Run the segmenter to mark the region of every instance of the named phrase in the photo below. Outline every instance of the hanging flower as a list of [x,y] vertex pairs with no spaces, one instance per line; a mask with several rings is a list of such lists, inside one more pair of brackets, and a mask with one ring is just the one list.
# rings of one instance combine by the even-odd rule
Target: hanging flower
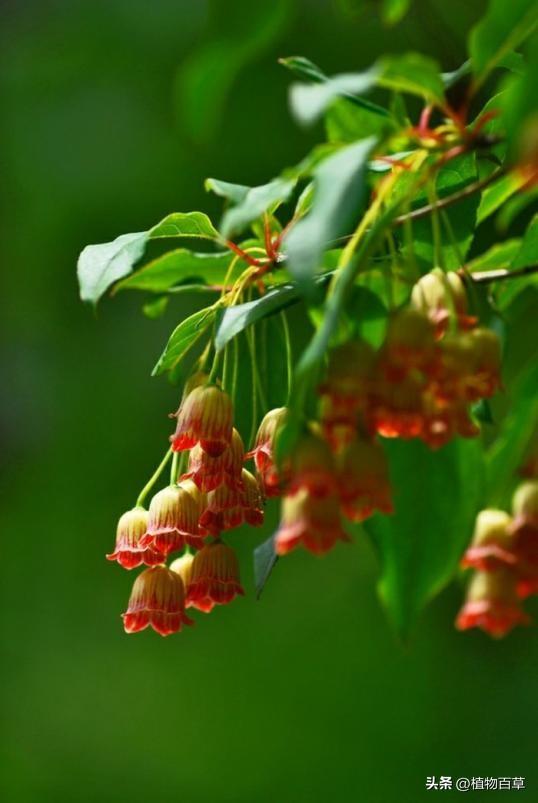
[[516,559],[513,549],[513,540],[510,530],[512,520],[508,513],[501,510],[487,509],[480,512],[477,517],[472,542],[462,558],[461,564],[462,568],[472,568],[483,571],[493,571],[503,566],[514,566]]
[[238,488],[230,488],[227,484],[223,484],[208,493],[205,509],[200,518],[200,528],[217,536],[221,531],[234,528],[243,523],[244,515],[242,500],[243,490]]
[[512,504],[514,517],[511,530],[514,541],[514,548],[518,561],[517,567],[518,575],[517,591],[520,597],[524,598],[538,593],[538,481],[523,482],[516,490]]
[[138,506],[123,514],[120,518],[117,527],[116,542],[114,552],[105,556],[110,560],[114,560],[125,569],[132,569],[144,564],[150,566],[162,563],[165,559],[163,554],[150,546],[142,547],[140,543],[147,532],[148,520],[148,512],[143,508]]
[[206,494],[201,491],[191,478],[185,478],[178,483],[178,487],[184,490],[189,494],[196,504],[198,519],[205,508],[206,502]]
[[357,339],[349,341],[330,351],[326,379],[319,387],[320,399],[320,419],[324,435],[335,451],[350,441],[356,433],[359,413],[366,407],[374,378],[376,355],[374,350],[366,341]]
[[191,567],[191,573],[187,591],[187,607],[194,607],[204,612],[210,612],[216,604],[228,604],[238,595],[245,595],[240,583],[238,562],[235,553],[231,547],[219,540],[207,545],[194,556]]
[[437,351],[434,338],[434,328],[429,318],[423,313],[412,308],[405,308],[394,315],[389,324],[385,340],[380,352],[378,362],[378,370],[381,377],[391,383],[398,383],[405,381],[411,372],[420,371],[428,376],[436,369]]
[[465,398],[469,401],[477,401],[482,398],[488,398],[494,395],[501,387],[501,355],[499,338],[492,330],[481,327],[473,330],[468,335],[472,351],[472,362],[467,373],[464,377],[464,388]]
[[201,491],[208,492],[213,490],[223,483],[232,488],[240,487],[241,481],[241,474],[244,456],[244,446],[239,432],[234,427],[230,444],[218,457],[212,457],[198,444],[193,447],[189,456],[188,470],[182,479],[191,478]]
[[435,327],[435,332],[438,339],[444,335],[449,327],[450,319],[454,316],[459,329],[469,330],[477,324],[477,318],[468,314],[468,305],[466,289],[463,281],[456,272],[445,273],[439,269],[435,269],[429,273],[425,275],[414,285],[411,295],[411,301],[414,307],[429,317]]
[[141,546],[150,546],[167,556],[172,552],[182,550],[187,544],[195,548],[201,548],[203,544],[203,536],[200,532],[198,524],[199,514],[199,507],[195,497],[183,487],[176,485],[167,487],[155,494],[150,503],[147,534],[141,541]]
[[334,494],[321,497],[311,497],[307,489],[303,488],[293,495],[284,497],[282,505],[281,521],[275,537],[275,550],[278,555],[284,555],[301,545],[318,556],[328,551],[338,540],[349,541],[349,537],[343,529],[340,514],[338,497]]
[[351,521],[360,522],[372,515],[377,510],[386,514],[393,513],[387,461],[384,451],[379,443],[355,439],[341,456],[338,475],[337,486],[343,514]]
[[127,633],[139,632],[149,626],[163,636],[180,631],[183,624],[190,625],[194,623],[185,613],[185,592],[181,577],[164,566],[156,566],[144,570],[135,580],[129,601],[127,611],[123,614],[124,628]]
[[408,375],[405,380],[397,383],[385,381],[379,384],[370,409],[370,417],[374,428],[382,437],[393,438],[397,437],[405,439],[419,437],[423,431],[424,413],[423,396],[424,382]]
[[202,449],[213,457],[219,457],[231,443],[232,435],[233,409],[230,397],[219,388],[213,385],[196,386],[183,400],[176,414],[177,420],[176,432],[171,438],[173,451],[181,451],[192,448],[199,443]]
[[288,494],[292,494],[303,488],[308,490],[310,495],[319,497],[334,493],[336,489],[336,471],[334,458],[328,445],[323,439],[310,431],[301,437],[290,459],[291,464],[290,471],[290,482]]
[[181,577],[185,591],[188,587],[192,571],[192,564],[195,556],[189,552],[185,552],[183,555],[172,561],[169,567],[170,569]]
[[497,639],[504,636],[518,624],[527,624],[531,621],[521,607],[516,594],[516,579],[514,573],[506,569],[498,569],[491,572],[477,571],[472,578],[468,588],[466,600],[456,619],[456,627],[460,630],[478,627]]
[[254,448],[245,457],[254,459],[259,481],[265,497],[274,497],[280,495],[287,482],[287,470],[285,465],[280,473],[274,461],[274,444],[277,433],[284,422],[287,412],[285,406],[269,411],[264,417],[258,429]]
[[247,470],[243,468],[242,475],[242,480],[243,488],[241,505],[242,503],[244,520],[252,526],[262,526],[264,519],[264,511],[263,496],[257,479]]

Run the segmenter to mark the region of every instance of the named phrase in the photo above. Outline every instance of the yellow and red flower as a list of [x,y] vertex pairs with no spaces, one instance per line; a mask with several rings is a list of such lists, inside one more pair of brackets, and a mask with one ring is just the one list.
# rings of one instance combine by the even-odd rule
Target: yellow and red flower
[[244,456],[244,446],[239,432],[234,427],[230,444],[218,457],[213,457],[209,454],[198,444],[193,447],[190,453],[187,473],[183,475],[183,479],[191,478],[201,491],[208,492],[213,490],[223,483],[232,488],[240,487],[241,481],[241,474]]
[[233,419],[233,407],[230,397],[218,387],[213,385],[196,386],[183,400],[176,414],[177,422],[175,434],[171,436],[172,448],[175,452],[190,449],[200,443],[202,450],[214,458],[220,456],[230,444],[232,439]]
[[150,566],[162,563],[165,558],[163,554],[151,546],[141,546],[141,542],[147,532],[148,520],[148,512],[143,508],[138,506],[122,514],[118,522],[115,549],[113,553],[106,555],[108,560],[114,560],[125,569],[132,569],[144,564]]
[[424,383],[415,377],[409,376],[399,382],[392,382],[386,381],[379,383],[369,413],[374,428],[381,436],[389,438],[401,438],[406,439],[420,437],[423,430],[424,415],[423,402]]
[[434,336],[434,327],[428,316],[418,310],[411,308],[406,308],[395,314],[389,324],[385,340],[379,355],[377,367],[380,378],[391,383],[400,383],[406,380],[410,374],[419,371],[428,376],[432,374],[436,368],[437,352]]
[[493,571],[504,566],[513,567],[516,563],[517,559],[513,549],[513,538],[511,534],[510,527],[512,520],[509,514],[501,510],[487,509],[481,511],[477,517],[472,541],[461,561],[462,568],[472,568],[482,571]]
[[246,458],[254,458],[257,474],[264,496],[269,497],[280,496],[287,482],[287,470],[284,466],[281,473],[274,462],[274,442],[278,431],[284,422],[287,412],[286,407],[280,407],[269,411],[264,417],[258,429],[254,448],[246,454]]
[[170,570],[174,572],[180,576],[186,593],[189,584],[192,571],[192,564],[195,556],[189,552],[185,552],[183,555],[175,559],[169,566]]
[[388,515],[393,512],[387,460],[384,451],[379,443],[356,439],[347,447],[341,457],[338,475],[338,492],[343,514],[351,521],[360,522],[372,515],[377,510]]
[[190,568],[190,577],[187,589],[187,607],[194,607],[204,612],[210,612],[216,604],[228,604],[238,595],[245,595],[240,583],[239,568],[237,558],[232,548],[219,540],[207,545],[195,555]]
[[471,340],[472,348],[473,362],[465,383],[466,398],[470,401],[476,401],[482,398],[488,398],[494,395],[502,386],[501,377],[501,350],[499,338],[492,330],[482,327],[478,327],[471,331],[468,336]]
[[290,480],[288,494],[291,495],[301,489],[306,489],[311,496],[320,497],[334,493],[336,489],[336,469],[333,455],[327,443],[316,434],[310,432],[304,434],[300,439],[291,457]]
[[284,555],[301,545],[316,555],[320,555],[326,552],[338,541],[350,541],[349,537],[343,528],[340,515],[339,500],[337,494],[332,494],[321,497],[312,497],[305,487],[293,495],[284,497],[282,505],[281,520],[278,531],[275,536],[275,550],[278,555]]
[[474,574],[468,588],[466,600],[456,619],[456,627],[461,630],[478,627],[497,639],[504,636],[517,625],[530,623],[530,619],[521,606],[516,593],[516,578],[513,572],[504,568],[489,572],[478,571]]
[[123,614],[124,628],[127,633],[139,632],[149,626],[162,636],[166,636],[172,633],[179,632],[184,624],[189,625],[193,624],[192,620],[185,615],[185,591],[181,577],[164,566],[156,566],[144,570],[135,580],[129,601],[127,611]]
[[367,405],[374,378],[376,357],[374,349],[364,340],[352,340],[330,351],[326,380],[319,386],[320,400],[320,418],[324,435],[335,450],[352,440],[356,432],[359,414]]
[[458,328],[468,330],[474,327],[477,322],[477,318],[468,314],[468,305],[466,289],[463,281],[456,272],[445,273],[439,269],[435,269],[429,273],[425,275],[414,285],[411,295],[411,301],[414,307],[428,316],[434,325],[436,337],[440,339],[447,331],[451,317],[455,318]]
[[512,506],[514,517],[511,530],[514,541],[514,548],[518,561],[517,567],[518,575],[517,591],[520,597],[524,598],[538,593],[538,480],[523,482],[515,491]]
[[199,504],[193,495],[184,487],[175,485],[164,488],[153,497],[150,504],[147,533],[140,542],[140,546],[150,546],[165,555],[181,550],[187,545],[197,548],[203,547],[203,536],[199,528]]
[[243,487],[241,503],[243,508],[243,512],[244,520],[252,526],[262,526],[264,519],[264,511],[263,496],[257,479],[247,470],[243,468],[242,475],[242,481]]
[[243,523],[244,515],[242,500],[243,489],[235,488],[230,488],[227,484],[223,484],[207,494],[205,509],[200,517],[199,524],[204,531],[217,535],[222,531],[234,528]]

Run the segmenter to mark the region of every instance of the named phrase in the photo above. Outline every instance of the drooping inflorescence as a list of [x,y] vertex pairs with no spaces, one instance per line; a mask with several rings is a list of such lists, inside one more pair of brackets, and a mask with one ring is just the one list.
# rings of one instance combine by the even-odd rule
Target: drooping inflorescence
[[[149,626],[165,636],[192,622],[185,614],[186,607],[206,612],[243,594],[236,553],[223,539],[223,534],[243,524],[258,527],[263,523],[265,500],[281,496],[281,520],[273,540],[275,554],[283,556],[300,546],[319,556],[350,536],[345,522],[361,522],[375,514],[393,514],[390,466],[382,443],[389,438],[419,438],[435,450],[456,436],[475,437],[479,431],[469,406],[478,399],[490,397],[500,386],[500,348],[494,332],[480,328],[468,309],[465,285],[458,275],[431,272],[414,285],[410,305],[396,312],[389,321],[384,341],[377,349],[364,339],[353,338],[329,350],[326,372],[318,386],[317,419],[306,420],[293,449],[277,463],[275,446],[289,416],[286,406],[264,411],[251,450],[247,452],[235,422],[232,397],[206,374],[197,371],[186,384],[171,442],[172,471],[170,484],[153,494],[147,512],[141,503],[119,519],[115,551],[107,557],[128,569],[147,566],[136,580],[124,619],[126,632],[136,632]],[[484,511],[479,517],[474,541],[462,563],[478,570],[469,590],[469,599],[457,622],[461,629],[477,624],[497,636],[525,618],[517,598],[537,591],[536,527],[538,516],[524,486],[516,497],[514,519],[499,511]],[[255,474],[244,467],[252,459]]]

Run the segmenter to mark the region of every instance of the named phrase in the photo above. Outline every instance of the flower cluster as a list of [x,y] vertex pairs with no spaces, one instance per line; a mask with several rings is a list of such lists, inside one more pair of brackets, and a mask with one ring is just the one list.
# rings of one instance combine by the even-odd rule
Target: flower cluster
[[474,572],[468,588],[466,600],[456,620],[456,626],[462,630],[477,626],[495,637],[502,637],[518,624],[526,624],[531,620],[521,606],[521,600],[538,593],[538,480],[531,480],[520,485],[515,492],[512,503],[512,516],[505,511],[489,509],[481,511],[477,518],[473,539],[462,560],[462,568],[472,568]]
[[[181,630],[182,624],[194,624],[184,613],[188,607],[209,613],[215,605],[225,604],[244,593],[240,583],[238,562],[233,549],[222,541],[222,532],[246,522],[257,527],[263,523],[263,497],[257,479],[243,467],[244,449],[240,434],[233,426],[233,411],[230,397],[218,387],[207,383],[205,377],[198,377],[198,384],[188,387],[176,416],[178,425],[172,439],[172,453],[188,453],[187,469],[179,479],[174,458],[171,484],[153,495],[147,511],[140,505],[124,514],[118,523],[115,551],[107,556],[129,570],[143,564],[147,567],[135,580],[127,610],[123,615],[125,631],[132,634],[150,626],[163,636]],[[166,566],[167,557],[178,552],[183,554]]]

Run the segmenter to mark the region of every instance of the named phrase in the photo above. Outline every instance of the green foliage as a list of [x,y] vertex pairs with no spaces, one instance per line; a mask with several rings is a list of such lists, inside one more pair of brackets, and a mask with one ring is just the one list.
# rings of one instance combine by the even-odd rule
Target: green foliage
[[376,516],[364,522],[364,527],[373,539],[381,564],[380,594],[399,635],[406,640],[419,613],[425,604],[446,585],[452,577],[462,554],[471,537],[475,516],[483,497],[483,455],[480,442],[459,440],[437,452],[420,443],[395,441],[387,444],[394,498],[395,513],[391,516]]
[[[457,70],[442,72],[436,60],[418,53],[382,54],[365,70],[329,76],[303,56],[279,60],[295,77],[290,89],[290,106],[296,121],[306,126],[323,118],[327,137],[291,167],[284,167],[272,180],[254,187],[208,177],[204,186],[225,202],[219,231],[203,212],[173,213],[149,230],[83,249],[78,268],[82,299],[95,303],[108,290],[139,290],[151,294],[143,309],[147,317],[158,319],[180,293],[216,294],[212,304],[180,319],[152,373],[184,378],[183,358],[203,352],[192,370],[211,370],[210,381],[219,383],[233,398],[239,429],[250,446],[261,417],[271,408],[287,405],[287,418],[273,445],[275,461],[281,469],[320,410],[317,393],[330,349],[359,337],[369,342],[382,361],[388,326],[401,307],[407,307],[415,281],[426,272],[447,282],[442,272],[457,270],[464,277],[469,310],[459,311],[447,290],[446,310],[452,330],[468,324],[470,314],[501,335],[509,356],[525,335],[514,331],[518,308],[535,286],[538,266],[538,218],[534,217],[522,233],[535,199],[537,129],[533,118],[537,60],[534,52],[516,51],[533,29],[538,15],[534,2],[492,0],[487,13],[469,35],[469,57]],[[508,415],[487,394],[460,397],[461,407],[483,425],[487,449],[487,498],[483,497],[485,452],[481,439],[455,437],[438,451],[416,440],[386,442],[396,512],[367,519],[364,526],[376,546],[381,566],[380,593],[399,635],[408,637],[424,605],[450,581],[469,538],[480,505],[507,499],[538,412],[534,399],[536,377],[522,357],[518,380],[507,396]],[[184,67],[179,83],[192,139],[205,143],[213,135],[220,110],[240,68],[261,44],[266,45],[287,15],[287,2],[253,13],[260,25],[248,35],[209,43]],[[255,550],[255,583],[259,595],[276,561],[273,536]],[[392,26],[403,18],[411,4],[405,0],[384,0],[383,21]],[[425,419],[427,403],[440,405],[434,379],[427,377],[429,398],[419,412]],[[300,319],[299,333],[288,325],[285,309]],[[176,248],[175,239],[199,241],[195,251],[188,244]]]

